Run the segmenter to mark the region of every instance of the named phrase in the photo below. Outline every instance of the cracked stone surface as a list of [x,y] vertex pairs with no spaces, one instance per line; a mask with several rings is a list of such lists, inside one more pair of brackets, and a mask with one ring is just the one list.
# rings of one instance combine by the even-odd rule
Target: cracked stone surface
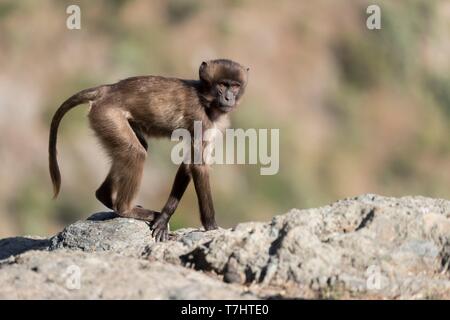
[[219,280],[201,273],[178,266],[156,261],[151,262],[147,260],[105,252],[101,252],[94,255],[86,252],[62,249],[53,252],[45,251],[30,251],[19,256],[3,261],[0,265],[0,282],[3,286],[0,290],[0,299],[138,299],[255,299],[256,297],[239,286],[225,284]]
[[[275,216],[270,222],[253,222],[238,224],[234,229],[222,229],[206,232],[196,229],[179,229],[172,233],[172,239],[164,243],[155,243],[146,222],[114,217],[112,213],[99,213],[84,221],[79,221],[67,227],[60,233],[50,239],[9,238],[0,241],[0,282],[8,284],[0,289],[0,297],[22,290],[34,281],[35,277],[13,281],[15,270],[20,268],[33,271],[28,259],[39,257],[44,260],[56,257],[61,260],[78,259],[83,263],[91,258],[106,262],[110,259],[131,263],[125,269],[141,274],[140,263],[166,267],[176,280],[181,272],[189,272],[209,280],[219,287],[230,288],[230,298],[242,297],[275,298],[390,298],[399,299],[450,298],[450,201],[417,196],[396,198],[369,194],[338,201],[325,207],[301,210],[294,209],[283,215]],[[114,291],[114,297],[119,297],[122,289],[124,298],[133,296],[133,286],[140,288],[145,276],[138,276],[135,281],[130,278]],[[106,285],[101,277],[86,284],[90,289],[76,297],[89,298],[88,293]],[[182,294],[172,296],[167,292],[181,280],[162,284],[164,298],[184,298],[189,297]],[[194,291],[194,297],[215,298],[208,290],[202,290],[203,279]],[[149,289],[139,296],[145,298],[162,297]],[[46,297],[51,294],[47,289],[33,297]],[[104,298],[109,297],[103,291],[94,298]],[[163,282],[156,275],[152,281]],[[112,272],[121,266],[111,265]],[[185,284],[194,288],[195,283]],[[7,262],[15,259],[20,262]],[[93,267],[87,264],[88,271]]]

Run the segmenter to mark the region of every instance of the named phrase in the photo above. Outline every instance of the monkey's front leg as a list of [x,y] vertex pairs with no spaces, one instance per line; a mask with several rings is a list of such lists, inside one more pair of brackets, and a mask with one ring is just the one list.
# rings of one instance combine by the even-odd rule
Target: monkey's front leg
[[166,241],[168,238],[168,223],[170,219],[177,207],[191,179],[191,177],[188,166],[186,164],[182,163],[179,168],[176,175],[172,188],[170,195],[164,207],[159,215],[151,226],[153,232],[152,234],[156,241]]
[[191,171],[193,178],[198,200],[200,212],[201,221],[203,226],[205,230],[209,230],[218,229],[217,224],[215,220],[215,212],[211,192],[209,180],[209,166],[204,164],[195,164],[191,166]]

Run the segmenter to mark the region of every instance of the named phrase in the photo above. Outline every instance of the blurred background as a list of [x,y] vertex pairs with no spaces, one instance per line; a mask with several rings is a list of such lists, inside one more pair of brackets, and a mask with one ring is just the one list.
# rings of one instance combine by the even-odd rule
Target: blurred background
[[[324,205],[337,199],[369,192],[392,196],[414,194],[445,198],[450,198],[450,1],[426,0],[380,1],[351,0],[279,1],[244,0],[213,1],[203,0],[124,0],[118,1],[0,0],[0,237],[22,234],[49,235],[58,231],[62,226],[104,209],[95,199],[94,192],[106,176],[109,163],[88,126],[86,105],[67,113],[60,127],[58,148],[63,188],[58,199],[53,201],[47,161],[48,130],[51,117],[59,105],[72,94],[82,89],[136,75],[155,74],[196,79],[198,67],[202,60],[224,57],[233,59],[251,67],[248,89],[240,108],[232,115],[233,128],[280,128],[280,172],[273,176],[260,176],[258,165],[215,165],[212,174],[213,193],[219,225],[228,227],[247,220],[267,220],[294,207],[301,208]],[[169,161],[172,142],[165,140],[152,140],[138,203],[152,209],[161,209],[168,196],[177,167]],[[191,184],[172,221],[172,228],[200,226],[196,197]],[[382,12],[382,29],[371,31],[366,28],[366,7],[374,3],[380,5]],[[68,30],[66,9],[71,3],[81,6],[81,30]]]

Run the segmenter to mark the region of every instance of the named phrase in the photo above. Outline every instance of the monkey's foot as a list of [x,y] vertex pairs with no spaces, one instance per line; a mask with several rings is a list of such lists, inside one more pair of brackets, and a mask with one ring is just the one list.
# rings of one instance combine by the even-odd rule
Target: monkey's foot
[[141,206],[135,206],[134,208],[128,211],[124,212],[121,213],[117,212],[118,215],[125,218],[132,218],[149,222],[155,221],[156,217],[160,215],[160,212],[155,211],[142,208]]
[[218,226],[216,222],[211,222],[213,223],[205,223],[204,226],[205,231],[215,230],[218,229]]
[[168,221],[170,218],[167,214],[161,213],[151,225],[152,232],[152,236],[153,236],[156,242],[164,242],[168,240],[168,232],[169,230],[168,225]]

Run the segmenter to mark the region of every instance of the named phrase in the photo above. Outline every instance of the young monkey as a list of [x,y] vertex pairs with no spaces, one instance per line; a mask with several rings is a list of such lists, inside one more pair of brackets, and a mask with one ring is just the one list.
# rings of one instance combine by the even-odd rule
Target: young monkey
[[129,78],[110,85],[104,85],[80,91],[64,102],[56,112],[52,120],[49,141],[49,168],[54,190],[54,198],[59,194],[61,179],[56,154],[57,131],[61,120],[66,112],[78,105],[89,102],[91,107],[88,117],[92,128],[111,159],[112,164],[107,177],[95,193],[97,199],[122,217],[133,218],[151,222],[152,234],[156,241],[166,241],[168,237],[168,223],[189,183],[193,180],[199,204],[201,222],[205,230],[216,229],[215,213],[210,188],[208,167],[205,163],[197,164],[182,163],[177,172],[170,195],[161,212],[145,209],[134,204],[141,181],[148,146],[146,141],[146,137],[171,137],[173,130],[181,128],[189,130],[193,138],[194,121],[201,121],[203,131],[215,127],[223,130],[228,114],[238,105],[246,87],[249,69],[231,60],[219,59],[201,63],[199,70],[199,80],[187,80],[154,76],[142,76]]

